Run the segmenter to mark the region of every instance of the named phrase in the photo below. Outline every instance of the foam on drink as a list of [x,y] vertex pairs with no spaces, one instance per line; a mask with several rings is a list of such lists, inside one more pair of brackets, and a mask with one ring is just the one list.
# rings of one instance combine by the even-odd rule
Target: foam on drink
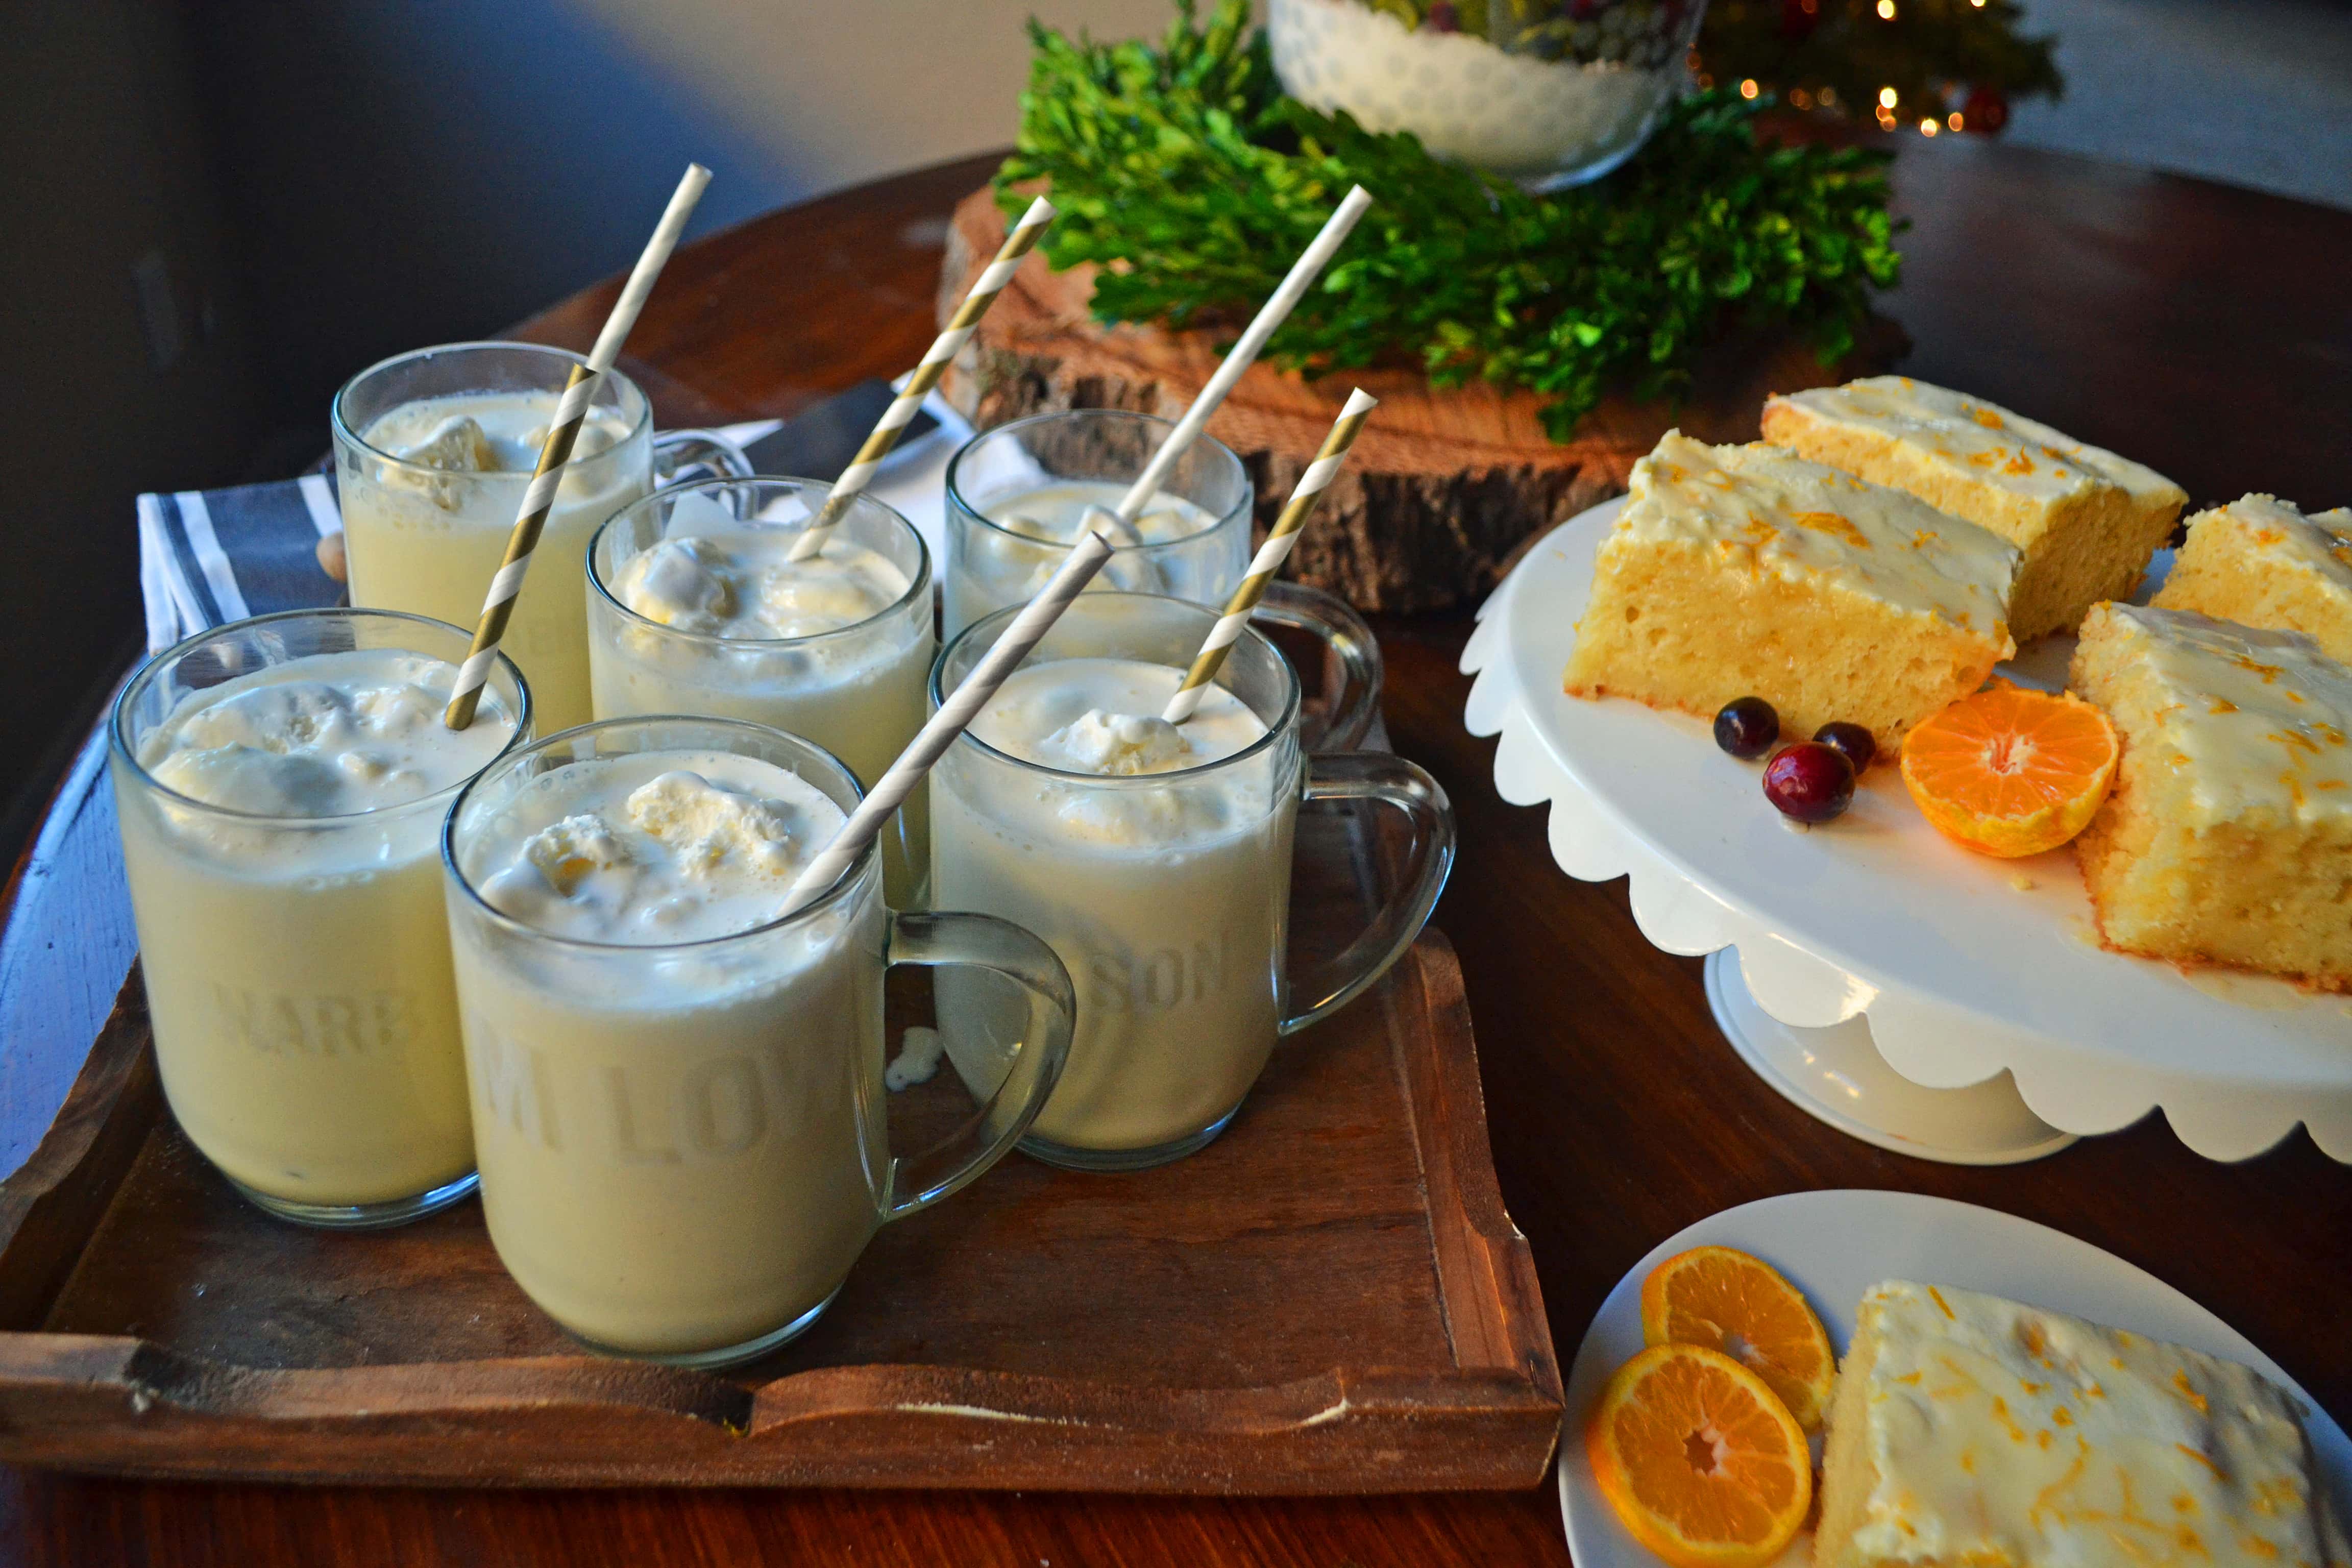
[[727,753],[674,752],[579,763],[535,780],[508,809],[500,836],[476,852],[483,900],[509,917],[553,935],[619,944],[659,944],[696,942],[748,931],[778,918],[799,868],[839,829],[845,815],[815,787],[770,763]]
[[[1205,603],[1220,599],[1232,586],[1214,560],[1139,559],[1131,544],[1101,523],[1101,513],[1114,511],[1129,488],[1124,481],[1059,480],[997,495],[983,504],[984,514],[1003,533],[974,529],[962,542],[963,557],[947,583],[949,626],[954,631],[997,609],[1033,598],[1065,560],[1067,548],[1091,528],[1122,546],[1088,585],[1088,591],[1117,590],[1168,594]],[[1162,490],[1154,493],[1131,525],[1141,546],[1165,545],[1193,537],[1216,526],[1218,517],[1185,498]],[[1246,551],[1245,536],[1236,548]]]

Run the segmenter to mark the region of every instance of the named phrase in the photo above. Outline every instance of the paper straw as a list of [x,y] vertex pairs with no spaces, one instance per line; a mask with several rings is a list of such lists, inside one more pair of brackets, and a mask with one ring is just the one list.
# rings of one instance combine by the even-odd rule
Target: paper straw
[[1119,519],[1131,524],[1172,467],[1192,443],[1215,411],[1335,253],[1373,199],[1360,184],[1352,188],[1256,315],[1116,508]]
[[1184,679],[1163,711],[1164,721],[1180,725],[1192,716],[1233,644],[1240,637],[1265,589],[1291,551],[1308,517],[1342,465],[1377,400],[1359,389],[1353,391],[1318,455],[1307,469],[1223,613],[1209,633]]
[[445,723],[454,731],[469,727],[579,430],[604,374],[608,373],[711,175],[709,169],[690,163],[624,287],[584,364],[574,364],[551,424],[510,535],[504,561],[489,585],[468,658],[461,667],[445,713]]
[[971,289],[946,329],[941,331],[846,468],[838,476],[820,513],[794,542],[787,559],[799,562],[817,555],[852,500],[866,487],[954,356],[959,353],[1057,212],[1043,196],[1036,198]]
[[1015,618],[877,782],[828,845],[809,862],[789,889],[782,914],[797,910],[827,889],[856,859],[909,794],[1109,557],[1113,549],[1099,534],[1088,533],[1072,551],[1061,567]]

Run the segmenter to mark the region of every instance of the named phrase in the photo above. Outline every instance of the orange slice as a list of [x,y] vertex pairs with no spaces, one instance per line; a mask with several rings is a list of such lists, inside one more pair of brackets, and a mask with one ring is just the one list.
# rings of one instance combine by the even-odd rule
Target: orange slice
[[1813,1492],[1810,1456],[1803,1432],[1770,1387],[1737,1360],[1701,1346],[1668,1342],[1642,1351],[1613,1375],[1586,1430],[1587,1452],[1598,1483],[1629,1532],[1674,1568],[1762,1568],[1781,1553],[1806,1521]]
[[1644,1342],[1653,1346],[1672,1342],[1701,1345],[1732,1356],[1765,1381],[1806,1431],[1820,1427],[1835,1372],[1834,1354],[1822,1324],[1800,1292],[1764,1261],[1731,1247],[1707,1247],[1683,1252],[1660,1263],[1645,1279],[1641,1295]]
[[1951,705],[1911,731],[1902,745],[1901,773],[1912,796],[1932,826],[1968,847],[1995,857],[2019,858],[2045,852],[2071,840],[2087,826],[2112,787],[2119,752],[2114,728],[2101,710],[2070,694],[2052,695],[2000,682]]

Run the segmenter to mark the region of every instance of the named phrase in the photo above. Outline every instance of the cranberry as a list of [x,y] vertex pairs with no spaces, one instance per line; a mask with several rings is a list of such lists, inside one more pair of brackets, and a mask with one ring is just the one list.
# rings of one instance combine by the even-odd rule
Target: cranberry
[[1833,746],[1817,742],[1793,743],[1775,755],[1763,771],[1763,790],[1769,801],[1785,816],[1805,823],[1823,823],[1845,812],[1854,793],[1855,770],[1843,752]]
[[1821,727],[1812,737],[1815,742],[1831,746],[1845,755],[1857,775],[1866,769],[1874,756],[1875,743],[1873,735],[1865,727],[1845,721],[1832,721]]
[[1779,715],[1769,703],[1759,697],[1748,695],[1724,706],[1714,718],[1713,733],[1719,749],[1744,760],[1754,760],[1769,752],[1780,735]]

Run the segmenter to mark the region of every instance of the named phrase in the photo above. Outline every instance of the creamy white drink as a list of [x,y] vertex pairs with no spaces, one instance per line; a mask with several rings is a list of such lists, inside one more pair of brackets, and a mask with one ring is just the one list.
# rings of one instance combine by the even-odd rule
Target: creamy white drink
[[[835,528],[821,553],[801,562],[789,559],[799,529],[739,523],[705,490],[642,503],[668,510],[668,532],[640,550],[612,535],[639,520],[625,515],[596,541],[593,571],[611,603],[592,599],[589,629],[594,710],[598,719],[671,713],[741,719],[803,735],[831,751],[867,786],[877,782],[926,719],[925,681],[935,649],[929,593],[910,598],[924,559],[911,529],[893,514],[861,520],[898,530],[915,574],[858,540],[849,525]],[[923,794],[909,801],[905,833],[885,836],[887,897],[901,908],[911,902],[927,865]],[[746,493],[781,481],[730,482],[722,490]]]
[[[1286,770],[1213,765],[1255,745],[1268,731],[1256,711],[1219,686],[1181,728],[1158,718],[1183,673],[1167,666],[1120,658],[1073,658],[1024,668],[1007,680],[968,732],[1001,757],[961,742],[933,773],[933,898],[940,906],[994,914],[1043,936],[1068,967],[1079,1001],[1077,1028],[1062,1079],[1033,1128],[1033,1138],[1073,1151],[1111,1153],[1160,1149],[1222,1124],[1265,1068],[1277,1033],[1297,789],[1295,759]],[[968,1081],[987,1082],[1002,1030],[982,994],[957,977],[942,976],[940,1017],[949,1053]]]
[[948,584],[948,625],[951,633],[992,611],[1033,597],[1060,567],[1069,548],[1091,527],[1121,548],[1087,585],[1087,591],[1120,590],[1160,593],[1197,599],[1231,590],[1232,583],[1223,581],[1221,557],[1186,558],[1173,552],[1133,546],[1163,546],[1192,538],[1215,527],[1219,519],[1199,505],[1166,491],[1156,491],[1132,523],[1132,540],[1105,518],[1124,498],[1129,485],[1113,480],[1057,480],[992,497],[983,506],[985,519],[1002,531],[969,533]]
[[[632,1353],[684,1356],[751,1342],[812,1318],[831,1298],[880,1221],[888,1165],[881,1117],[884,911],[871,881],[812,914],[773,927],[796,869],[843,824],[844,812],[817,786],[767,760],[720,751],[654,750],[587,757],[537,773],[473,820],[461,804],[452,846],[467,886],[449,892],[486,1222],[501,1260],[530,1296],[569,1331],[597,1345]],[[469,889],[513,926],[468,915]]]
[[[339,477],[353,604],[417,613],[470,628],[476,624],[560,396],[560,384],[542,389],[471,392],[420,398],[388,408],[355,432],[367,452],[346,451]],[[612,406],[593,406],[581,430],[501,646],[521,667],[532,689],[542,732],[571,727],[591,718],[583,566],[589,538],[607,516],[651,489],[651,446],[641,417],[633,423]]]
[[[438,832],[449,795],[515,740],[520,696],[509,679],[494,681],[472,726],[452,732],[440,718],[456,670],[449,661],[388,647],[298,656],[187,694],[163,711],[143,673],[126,693],[113,763],[123,845],[163,1087],[181,1126],[202,1153],[268,1207],[325,1223],[369,1223],[365,1215],[299,1213],[389,1205],[460,1182],[475,1164],[438,860]],[[233,626],[203,640],[233,643],[245,665],[334,612]],[[142,703],[158,710],[142,734],[127,731]],[[432,627],[457,652],[466,640],[454,627]]]

